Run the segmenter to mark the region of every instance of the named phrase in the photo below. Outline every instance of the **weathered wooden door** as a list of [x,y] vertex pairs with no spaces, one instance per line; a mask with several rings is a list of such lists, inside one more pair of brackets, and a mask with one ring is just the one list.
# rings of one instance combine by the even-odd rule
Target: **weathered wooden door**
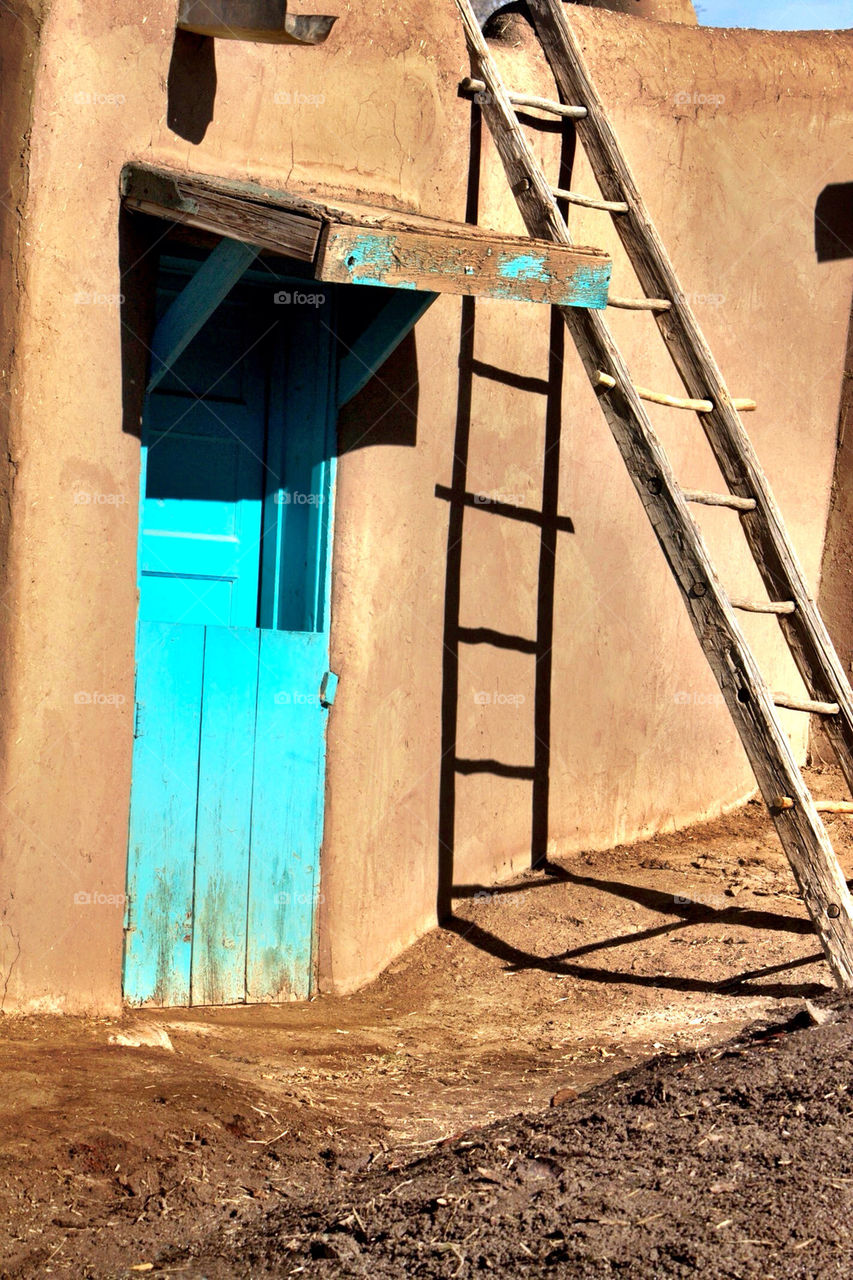
[[[141,500],[135,740],[130,818],[124,988],[127,1001],[168,1005],[271,1001],[306,996],[311,989],[314,918],[322,828],[327,704],[329,547],[333,482],[331,438],[332,368],[329,299],[313,306],[276,306],[271,283],[241,286],[221,305],[147,401],[143,426],[143,496]],[[183,281],[166,275],[164,304]]]

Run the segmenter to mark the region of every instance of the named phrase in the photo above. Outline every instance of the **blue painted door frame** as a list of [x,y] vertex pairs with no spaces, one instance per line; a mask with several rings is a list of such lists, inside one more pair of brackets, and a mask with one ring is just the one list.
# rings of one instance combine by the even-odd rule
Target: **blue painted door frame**
[[[136,717],[129,839],[124,994],[129,1002],[168,1005],[271,1001],[308,996],[312,988],[314,922],[323,813],[327,692],[336,369],[331,290],[320,308],[273,311],[270,283],[239,288],[220,306],[148,398],[144,417],[140,528]],[[162,308],[181,287],[181,277],[165,275]]]

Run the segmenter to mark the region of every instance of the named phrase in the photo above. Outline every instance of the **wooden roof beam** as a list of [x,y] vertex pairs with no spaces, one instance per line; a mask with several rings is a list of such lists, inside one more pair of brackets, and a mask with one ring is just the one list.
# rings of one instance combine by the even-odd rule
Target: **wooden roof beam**
[[445,293],[596,309],[606,307],[612,262],[604,251],[517,236],[379,207],[313,200],[253,184],[129,165],[121,176],[125,207],[209,231],[312,264],[315,280],[407,289],[427,293]]

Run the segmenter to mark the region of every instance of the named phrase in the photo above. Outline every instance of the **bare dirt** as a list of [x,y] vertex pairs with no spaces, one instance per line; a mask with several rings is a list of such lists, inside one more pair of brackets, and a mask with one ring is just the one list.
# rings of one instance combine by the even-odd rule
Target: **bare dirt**
[[[423,939],[365,992],[282,1007],[134,1012],[115,1020],[7,1019],[0,1027],[0,1276],[285,1275],[467,1276],[478,1270],[507,1274],[620,1275],[850,1276],[853,1266],[847,1225],[853,1156],[847,1113],[853,1027],[847,1013],[825,1026],[764,1036],[720,1054],[718,1046],[756,1020],[783,1024],[834,990],[763,806],[754,804],[723,820],[629,848],[579,856],[493,892],[472,890],[448,926]],[[138,1036],[154,1027],[165,1033],[174,1049],[109,1044],[111,1035]],[[831,830],[848,875],[853,855],[843,818]],[[812,778],[823,794],[840,794],[834,773]],[[582,1095],[554,1108],[548,1102],[562,1089]]]

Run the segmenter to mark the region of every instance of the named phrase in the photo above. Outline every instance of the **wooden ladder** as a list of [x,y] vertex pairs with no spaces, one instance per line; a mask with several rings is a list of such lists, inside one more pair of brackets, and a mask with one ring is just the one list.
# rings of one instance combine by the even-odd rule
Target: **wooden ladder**
[[[853,790],[853,694],[808,586],[764,474],[738,414],[755,403],[733,400],[683,292],[599,98],[561,0],[526,0],[562,102],[507,90],[468,0],[457,0],[471,57],[473,78],[463,86],[476,94],[530,236],[572,243],[558,200],[611,214],[645,296],[635,299],[610,297],[610,307],[652,312],[687,393],[682,399],[637,387],[600,311],[560,307],[561,312],[680,591],[698,637],[734,721],[837,983],[853,986],[853,902],[818,810],[853,808],[850,804],[822,805],[811,796],[776,712],[779,706],[821,716],[849,787]],[[521,128],[515,108],[535,108],[574,122],[601,192],[601,199],[550,187]],[[643,400],[693,411],[698,415],[729,491],[720,494],[681,489],[644,407]],[[720,582],[689,504],[720,506],[736,512],[768,594],[764,601],[733,599]],[[805,699],[770,692],[738,622],[735,611],[775,615],[810,696]]]

